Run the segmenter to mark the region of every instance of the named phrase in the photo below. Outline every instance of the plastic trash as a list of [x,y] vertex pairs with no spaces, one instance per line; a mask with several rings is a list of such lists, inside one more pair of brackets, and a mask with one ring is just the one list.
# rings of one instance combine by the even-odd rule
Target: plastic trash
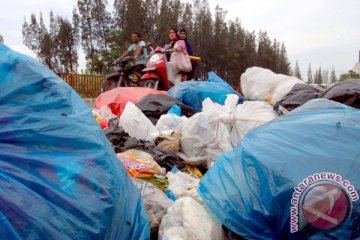
[[146,96],[150,94],[166,94],[166,92],[153,89],[149,88],[133,87],[119,87],[103,93],[98,96],[95,101],[95,105],[98,110],[103,106],[108,106],[111,110],[114,115],[120,116],[128,102],[137,103],[141,99]]
[[275,111],[279,112],[280,105],[288,111],[291,111],[300,106],[313,99],[314,99],[318,98],[322,90],[317,87],[307,84],[295,84],[294,86],[288,94],[283,97],[280,101],[275,104],[274,109]]
[[0,45],[0,162],[0,239],[149,239],[149,225],[147,216],[141,202],[140,194],[128,176],[92,115],[89,109],[78,95],[61,79],[50,70],[32,58],[12,51],[4,45]]
[[156,125],[157,129],[161,132],[169,131],[173,131],[183,122],[188,119],[184,116],[180,117],[178,115],[172,114],[166,114],[161,116]]
[[281,74],[275,74],[270,70],[258,67],[251,67],[246,70],[246,72],[241,75],[241,89],[244,95],[247,100],[256,101],[264,101],[268,102],[272,106],[281,100],[286,94],[290,92],[294,85],[300,83],[304,84],[305,82],[295,77]]
[[178,100],[170,96],[164,94],[158,95],[152,94],[146,96],[136,103],[136,105],[155,125],[161,116],[170,112],[180,116],[182,112],[185,116],[189,117],[193,115],[191,108],[185,105]]
[[159,131],[158,130],[153,124],[144,114],[141,110],[136,107],[136,105],[131,102],[128,102],[120,118],[120,126],[132,137],[134,137],[139,140],[143,140],[148,141],[153,140],[155,136],[159,135]]
[[176,152],[180,150],[180,146],[181,136],[180,134],[173,132],[171,133],[173,134],[166,136],[160,136],[155,139],[155,143],[157,144],[157,149],[165,153],[170,152]]
[[224,236],[221,224],[219,224],[217,220],[211,214],[206,207],[202,206],[190,197],[186,197],[178,200],[169,208],[167,213],[164,217],[161,223],[159,231],[159,240],[223,240]]
[[329,88],[325,91],[321,93],[320,97],[342,103],[355,108],[360,109],[360,79],[348,79],[343,81],[342,81],[335,84]]
[[143,204],[148,215],[150,223],[150,232],[154,232],[158,231],[162,218],[164,217],[168,209],[173,203],[161,190],[151,183],[143,180],[137,179],[133,179],[134,182],[138,189],[140,190]]
[[154,160],[152,156],[148,153],[138,150],[132,149],[125,152],[117,154],[118,159],[122,162],[124,166],[132,178],[133,177],[138,178],[142,178],[151,177],[156,174],[160,175],[164,175],[165,173],[165,169],[162,169]]
[[201,180],[198,192],[203,200],[219,221],[232,231],[247,239],[356,239],[360,237],[360,203],[359,199],[360,179],[357,174],[360,167],[360,111],[342,104],[322,99],[308,101],[302,106],[276,120],[257,128],[247,135],[236,149],[221,156]]
[[180,106],[179,106],[176,104],[172,106],[167,113],[168,114],[174,114],[178,116],[181,116],[181,110]]
[[171,171],[166,174],[166,176],[168,179],[169,183],[167,189],[171,191],[176,197],[178,199],[184,197],[192,197],[192,198],[200,203],[202,203],[202,201],[197,192],[198,185],[200,180],[189,175],[183,172],[179,171],[175,172]]
[[185,156],[180,155],[188,164],[196,166],[201,164],[207,160],[208,167],[223,153],[231,150],[236,147],[243,137],[251,130],[273,119],[277,116],[271,106],[264,102],[244,102],[244,104],[237,105],[238,99],[237,95],[229,94],[224,105],[220,105],[211,101],[210,99],[206,99],[203,103],[203,112],[195,114],[195,115],[182,123],[177,128],[175,131],[182,134],[181,145],[181,149]]
[[107,106],[102,106],[99,110],[99,115],[101,119],[105,119],[109,121],[110,119],[117,118],[117,116],[112,113],[111,109]]
[[224,104],[228,94],[235,94],[239,97],[238,99],[238,103],[242,103],[244,99],[240,94],[235,91],[232,87],[213,72],[209,72],[207,81],[190,81],[182,82],[169,90],[168,94],[176,98],[188,106],[192,108],[194,112],[201,112],[202,108],[202,103],[206,98],[210,98],[211,100],[220,104]]

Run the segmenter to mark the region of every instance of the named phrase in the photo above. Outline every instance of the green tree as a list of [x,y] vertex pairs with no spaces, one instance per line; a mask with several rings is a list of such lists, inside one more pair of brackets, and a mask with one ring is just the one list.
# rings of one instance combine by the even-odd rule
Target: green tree
[[340,77],[340,81],[344,81],[348,79],[360,79],[360,74],[357,73],[351,70],[348,73],[344,74],[343,73]]
[[313,78],[312,73],[311,64],[309,63],[307,75],[308,79],[308,83],[313,83]]
[[[56,57],[56,48],[55,41],[50,33],[46,27],[43,21],[42,13],[40,13],[39,22],[37,19],[35,14],[30,15],[30,22],[28,23],[25,18],[22,28],[23,40],[25,45],[35,52],[39,60],[50,68],[54,71],[59,71],[59,64]],[[51,12],[50,14],[50,20],[51,18]]]
[[298,61],[297,59],[296,62],[296,63],[294,71],[294,76],[300,79],[302,79],[301,73],[299,68]]
[[278,73],[289,75],[291,75],[290,64],[289,60],[288,60],[286,48],[284,43],[282,43],[280,51],[279,67],[279,71]]
[[109,14],[106,10],[107,0],[78,0],[78,8],[80,25],[81,33],[81,41],[84,52],[86,56],[87,63],[87,67],[90,71],[95,72],[103,72],[106,68],[107,64],[103,61],[102,57],[102,53],[108,51],[106,39],[109,34],[110,28],[111,18]]
[[330,83],[332,83],[332,84],[337,82],[337,79],[334,67],[333,67],[331,72],[330,79]]

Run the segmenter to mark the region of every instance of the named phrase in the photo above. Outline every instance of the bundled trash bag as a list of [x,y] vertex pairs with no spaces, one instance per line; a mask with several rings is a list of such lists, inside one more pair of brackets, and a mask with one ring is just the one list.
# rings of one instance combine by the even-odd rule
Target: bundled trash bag
[[277,112],[279,112],[279,108],[280,106],[284,108],[288,111],[291,111],[300,106],[313,99],[314,99],[318,98],[322,90],[317,87],[307,84],[295,84],[294,86],[289,93],[278,102],[275,104],[274,109]]
[[0,161],[0,239],[149,239],[149,225],[147,216],[141,202],[140,194],[121,165],[88,108],[78,95],[62,80],[47,68],[31,58],[15,52],[0,44]]
[[228,94],[235,94],[239,97],[238,99],[238,103],[242,103],[244,99],[240,94],[235,91],[232,87],[213,72],[209,72],[207,81],[189,81],[183,82],[170,89],[168,92],[169,95],[176,98],[188,106],[190,106],[194,112],[201,112],[202,108],[202,103],[206,98],[210,98],[211,100],[220,104],[224,104]]
[[108,106],[111,110],[114,115],[120,116],[128,102],[136,103],[142,98],[150,94],[165,94],[166,92],[153,89],[149,88],[131,87],[119,87],[103,93],[98,96],[95,101],[95,105],[98,110],[103,106]]
[[149,218],[150,224],[150,228],[151,232],[158,232],[160,224],[162,219],[165,215],[168,209],[173,203],[161,190],[151,183],[143,180],[137,179],[133,179],[134,182],[139,190],[140,190],[143,203]]
[[151,94],[144,97],[139,101],[136,104],[136,106],[154,123],[152,124],[156,124],[160,117],[168,112],[174,105],[178,105],[181,109],[182,114],[188,117],[192,116],[193,114],[191,108],[183,104],[183,103],[176,99],[168,95],[160,94]]
[[231,150],[238,145],[242,138],[251,130],[277,117],[277,115],[269,104],[259,101],[252,102],[247,101],[242,104],[237,105],[238,99],[238,95],[228,95],[224,105],[220,105],[211,101],[210,99],[206,99],[203,103],[203,112],[195,114],[194,116],[184,121],[177,127],[176,131],[182,135],[181,144],[181,150],[185,155],[184,159],[188,164],[196,166],[201,164],[207,161],[208,168],[223,153]]
[[355,108],[359,109],[360,107],[360,79],[347,79],[347,80],[339,82],[329,88],[320,95],[321,98],[325,98],[331,100],[342,103]]
[[223,230],[221,225],[209,211],[206,207],[202,206],[193,199],[189,197],[185,197],[178,200],[169,208],[167,213],[164,217],[161,223],[159,231],[159,240],[174,240],[172,239],[181,240],[223,240],[224,238]]
[[286,94],[290,92],[294,85],[299,83],[303,83],[305,82],[295,77],[281,74],[276,74],[270,70],[258,67],[251,67],[246,70],[246,72],[241,75],[241,88],[244,95],[247,100],[254,101],[264,101],[268,102],[272,106],[281,100]]
[[224,226],[246,239],[358,239],[360,235],[360,203],[359,199],[360,181],[359,175],[360,163],[360,111],[342,104],[323,99],[311,100],[311,101],[278,119],[255,129],[244,138],[239,146],[233,151],[227,153],[220,157],[202,179],[198,191],[203,200]]

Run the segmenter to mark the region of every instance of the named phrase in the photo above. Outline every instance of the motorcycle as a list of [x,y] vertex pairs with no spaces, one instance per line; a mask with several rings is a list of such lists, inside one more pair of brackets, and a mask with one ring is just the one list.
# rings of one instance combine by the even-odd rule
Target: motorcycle
[[[142,70],[143,74],[141,78],[141,81],[146,83],[146,87],[154,88],[155,89],[168,90],[174,85],[168,80],[167,69],[167,58],[165,54],[172,53],[172,50],[164,50],[158,47],[155,51],[155,53],[151,56],[146,65],[146,68]],[[180,72],[181,76],[181,81],[186,81],[189,73]]]

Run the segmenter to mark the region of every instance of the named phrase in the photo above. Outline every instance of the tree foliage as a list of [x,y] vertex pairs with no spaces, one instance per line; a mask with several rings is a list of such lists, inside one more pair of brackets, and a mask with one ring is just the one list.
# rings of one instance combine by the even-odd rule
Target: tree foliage
[[351,70],[348,73],[344,74],[343,73],[340,77],[340,81],[344,81],[348,79],[360,79],[360,74],[355,72]]
[[23,30],[24,42],[31,49],[35,51],[39,59],[55,70],[73,71],[77,68],[78,50],[79,41],[86,57],[87,70],[92,72],[105,74],[111,71],[112,63],[131,43],[130,34],[135,31],[142,33],[144,41],[152,41],[155,46],[162,46],[169,41],[168,32],[170,28],[185,28],[188,33],[188,37],[196,55],[202,58],[200,73],[201,77],[206,77],[207,72],[213,70],[233,85],[238,85],[241,74],[249,67],[256,66],[267,68],[277,73],[291,74],[291,69],[286,50],[285,44],[275,39],[271,40],[266,31],[261,31],[257,34],[243,28],[239,19],[227,20],[227,11],[219,6],[215,8],[214,14],[212,14],[207,0],[182,1],[178,0],[115,0],[112,14],[107,11],[107,0],[78,0],[76,10],[74,10],[72,22],[61,17],[50,17],[50,27],[48,31],[43,22],[41,15],[39,20],[33,14],[28,22],[24,21]]

